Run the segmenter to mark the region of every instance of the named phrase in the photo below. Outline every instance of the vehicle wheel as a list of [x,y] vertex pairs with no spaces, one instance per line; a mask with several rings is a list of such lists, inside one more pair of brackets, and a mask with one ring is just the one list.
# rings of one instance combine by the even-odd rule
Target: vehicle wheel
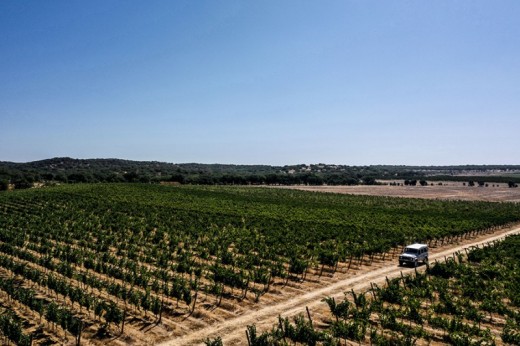
[[404,266],[404,262],[399,262],[400,267],[401,266]]
[[415,260],[414,265],[414,267],[417,267],[418,266],[418,262],[419,261]]
[[428,264],[428,258],[427,256],[424,260],[424,264]]

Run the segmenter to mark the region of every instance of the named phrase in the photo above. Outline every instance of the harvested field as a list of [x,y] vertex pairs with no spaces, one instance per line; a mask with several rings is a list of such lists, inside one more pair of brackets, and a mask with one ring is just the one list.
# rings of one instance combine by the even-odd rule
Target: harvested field
[[443,182],[443,185],[413,186],[370,185],[342,186],[289,186],[279,187],[307,191],[314,191],[358,195],[384,196],[414,198],[452,200],[479,201],[502,202],[520,202],[520,188],[510,188],[505,184],[491,184],[487,187],[473,187],[465,186],[459,182]]

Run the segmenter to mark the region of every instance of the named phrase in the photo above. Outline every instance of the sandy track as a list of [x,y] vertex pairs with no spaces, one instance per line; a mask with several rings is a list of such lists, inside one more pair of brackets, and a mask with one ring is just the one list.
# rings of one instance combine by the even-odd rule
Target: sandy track
[[[245,332],[247,325],[256,324],[258,331],[270,330],[275,324],[279,315],[284,317],[293,316],[304,312],[306,306],[311,310],[325,304],[320,300],[326,296],[343,297],[343,292],[353,289],[357,291],[369,288],[371,283],[380,283],[385,281],[385,277],[391,278],[414,271],[414,269],[399,267],[395,263],[373,270],[368,267],[355,276],[289,299],[280,303],[263,306],[255,310],[250,310],[242,315],[189,333],[181,337],[158,344],[160,346],[189,345],[201,345],[206,338],[222,337],[224,344],[230,345],[245,344]],[[496,240],[500,240],[509,235],[520,233],[520,227],[516,226],[512,229],[497,232],[472,240],[466,241],[462,244],[446,247],[436,252],[434,248],[430,254],[430,261],[438,260],[440,261],[458,251],[462,251],[466,248],[483,244]],[[423,266],[418,270],[425,270]]]

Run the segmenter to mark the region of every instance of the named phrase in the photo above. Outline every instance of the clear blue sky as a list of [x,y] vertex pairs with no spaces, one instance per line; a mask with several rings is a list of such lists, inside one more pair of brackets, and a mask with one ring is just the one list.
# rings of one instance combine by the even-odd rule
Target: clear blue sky
[[59,156],[79,158],[118,158],[175,162],[258,164],[330,163],[356,165],[383,164],[434,165],[457,164],[520,164],[520,1],[344,1],[26,1],[4,0],[0,2],[0,161],[24,162]]

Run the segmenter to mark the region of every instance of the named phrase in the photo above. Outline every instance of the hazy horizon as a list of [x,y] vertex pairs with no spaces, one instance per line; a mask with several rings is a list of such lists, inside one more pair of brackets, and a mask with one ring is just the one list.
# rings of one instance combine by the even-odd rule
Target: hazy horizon
[[520,3],[515,1],[449,1],[421,2],[335,1],[320,3],[306,1],[218,2],[205,1],[107,2],[29,1],[21,2],[0,1],[0,161],[27,162],[57,157],[88,158],[112,158],[179,163],[262,164],[279,166],[306,163],[321,163],[357,166],[374,165],[406,165],[421,166],[518,164],[520,111]]

